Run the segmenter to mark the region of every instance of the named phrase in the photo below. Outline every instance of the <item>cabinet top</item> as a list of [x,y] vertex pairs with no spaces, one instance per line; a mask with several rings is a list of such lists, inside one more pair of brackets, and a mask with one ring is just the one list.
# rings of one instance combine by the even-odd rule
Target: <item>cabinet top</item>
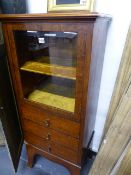
[[105,18],[109,20],[112,18],[110,17],[112,16],[103,14],[92,12],[94,13],[80,12],[76,12],[74,13],[55,13],[39,14],[0,14],[0,21],[9,21],[26,20],[36,20],[53,19],[70,20],[70,19],[73,20],[94,20],[98,18]]

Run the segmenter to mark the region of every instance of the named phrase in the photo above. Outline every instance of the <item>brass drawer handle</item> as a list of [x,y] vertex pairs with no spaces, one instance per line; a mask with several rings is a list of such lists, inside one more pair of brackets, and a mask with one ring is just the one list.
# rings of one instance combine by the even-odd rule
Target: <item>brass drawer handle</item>
[[48,147],[48,152],[51,152],[51,146]]
[[2,106],[0,106],[0,110],[4,110],[4,107]]
[[51,135],[49,134],[48,133],[46,139],[47,141],[51,140]]
[[50,121],[49,120],[45,120],[44,123],[45,127],[50,127]]

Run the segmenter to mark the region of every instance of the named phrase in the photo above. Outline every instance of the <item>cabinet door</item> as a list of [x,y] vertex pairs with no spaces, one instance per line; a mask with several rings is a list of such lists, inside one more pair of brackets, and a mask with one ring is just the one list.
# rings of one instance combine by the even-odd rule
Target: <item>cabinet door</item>
[[9,37],[11,50],[13,50],[12,57],[10,60],[11,64],[13,64],[13,71],[15,71],[15,78],[18,97],[21,102],[29,102],[42,108],[63,113],[67,116],[72,116],[78,120],[81,109],[82,91],[82,63],[84,63],[83,55],[81,54],[83,49],[83,42],[81,29],[78,24],[73,25],[61,24],[40,23],[36,24],[13,24],[8,27],[9,33]]
[[19,118],[16,104],[11,83],[10,76],[6,59],[4,51],[4,48],[1,44],[0,47],[0,116],[2,123],[3,128],[6,139],[6,142],[9,150],[10,156],[12,160],[15,170],[17,170],[18,165],[21,152],[21,150],[23,143],[23,138],[19,120]]

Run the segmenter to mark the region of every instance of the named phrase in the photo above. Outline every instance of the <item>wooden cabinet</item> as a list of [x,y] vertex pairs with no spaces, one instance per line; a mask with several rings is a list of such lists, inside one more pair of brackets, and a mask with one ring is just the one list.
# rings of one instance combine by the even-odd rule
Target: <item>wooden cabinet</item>
[[60,14],[26,15],[1,15],[0,18],[2,21],[8,54],[8,60],[15,94],[18,106],[22,128],[27,146],[29,165],[32,166],[34,156],[38,154],[42,155],[49,159],[62,164],[70,170],[71,174],[75,175],[80,174],[80,170],[82,165],[83,148],[87,146],[93,132],[98,100],[101,76],[103,62],[107,31],[110,20],[110,17],[98,14],[97,13],[85,14],[79,13],[81,14]]

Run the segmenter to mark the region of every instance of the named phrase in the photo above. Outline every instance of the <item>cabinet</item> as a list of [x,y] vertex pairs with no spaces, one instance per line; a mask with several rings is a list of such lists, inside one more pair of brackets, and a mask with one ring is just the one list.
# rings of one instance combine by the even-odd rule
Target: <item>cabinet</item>
[[0,18],[2,22],[8,55],[8,61],[12,78],[12,83],[13,85],[19,112],[25,142],[27,146],[28,160],[29,166],[31,166],[32,168],[34,156],[38,154],[45,156],[47,158],[63,165],[69,169],[72,175],[79,175],[83,160],[83,148],[87,146],[93,133],[99,93],[101,76],[107,32],[111,17],[95,13],[85,14],[54,14],[48,13],[50,14],[34,15],[1,15]]

